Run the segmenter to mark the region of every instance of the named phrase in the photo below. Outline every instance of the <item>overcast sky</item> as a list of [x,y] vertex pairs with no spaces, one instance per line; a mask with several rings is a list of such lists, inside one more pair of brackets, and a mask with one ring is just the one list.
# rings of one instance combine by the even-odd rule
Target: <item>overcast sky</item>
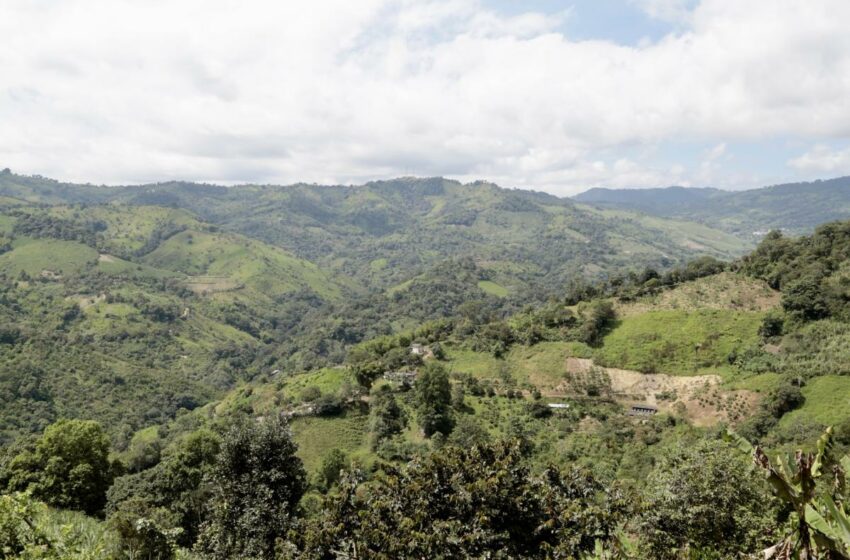
[[572,194],[593,186],[632,187],[679,185],[737,188],[850,174],[850,0],[421,0],[0,0],[0,167],[72,181],[114,184],[180,179],[225,183],[354,183],[403,175],[441,175],[464,180],[487,179],[502,185]]

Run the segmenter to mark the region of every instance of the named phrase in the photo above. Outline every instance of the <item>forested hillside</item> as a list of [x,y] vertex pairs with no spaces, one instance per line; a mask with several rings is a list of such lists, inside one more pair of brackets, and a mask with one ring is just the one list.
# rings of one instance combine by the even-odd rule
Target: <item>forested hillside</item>
[[350,345],[474,308],[476,313],[503,316],[563,289],[622,266],[667,265],[696,252],[728,257],[742,250],[742,244],[718,232],[675,222],[646,223],[640,216],[611,216],[577,210],[571,202],[536,193],[503,190],[491,185],[467,185],[441,180],[407,180],[356,187],[219,187],[185,184],[116,188],[71,185],[0,172],[0,213],[5,344],[0,434],[5,441],[63,417],[96,418],[121,437],[209,401],[238,381],[277,371],[293,372],[342,363]]
[[822,223],[850,218],[850,176],[806,183],[784,184],[736,192],[705,188],[688,188],[676,187],[649,189],[614,189],[594,188],[575,196],[574,200],[602,207],[635,210],[660,217],[695,221],[736,235],[744,239],[759,237],[774,229],[780,229],[791,235],[808,233]]
[[[132,205],[154,205],[187,210],[202,220],[288,250],[302,258],[374,288],[389,289],[453,257],[473,257],[483,273],[517,293],[529,285],[556,288],[576,276],[592,277],[630,265],[669,266],[697,253],[726,258],[741,255],[749,245],[727,234],[701,226],[672,221],[651,221],[630,213],[610,215],[575,205],[572,201],[541,193],[504,189],[488,183],[463,184],[441,178],[382,181],[355,187],[302,185],[284,187],[248,185],[228,188],[188,183],[171,183],[133,187],[99,187],[71,185],[8,173],[0,176],[0,195],[32,203],[62,204],[119,202]],[[10,205],[23,202],[5,201]]]
[[[783,559],[806,551],[814,558],[848,557],[845,473],[850,469],[850,358],[850,221],[825,224],[807,237],[768,234],[755,250],[738,259],[743,243],[708,227],[611,209],[591,209],[546,195],[438,180],[405,180],[354,187],[217,187],[177,184],[132,188],[79,187],[5,174],[0,225],[0,557],[59,558],[653,558],[666,559],[755,557],[778,542]],[[772,455],[800,448],[815,452],[785,464]]]

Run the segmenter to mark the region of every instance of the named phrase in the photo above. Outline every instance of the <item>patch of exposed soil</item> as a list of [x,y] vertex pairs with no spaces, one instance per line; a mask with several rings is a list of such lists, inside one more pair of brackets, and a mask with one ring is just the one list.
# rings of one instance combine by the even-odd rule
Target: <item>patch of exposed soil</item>
[[571,358],[566,359],[567,379],[547,396],[562,396],[572,394],[587,394],[589,386],[627,406],[642,405],[685,416],[697,425],[704,426],[723,421],[734,423],[749,415],[758,403],[758,394],[743,390],[728,391],[720,388],[721,379],[718,375],[677,376],[662,374],[646,374],[636,371],[597,366],[591,359]]

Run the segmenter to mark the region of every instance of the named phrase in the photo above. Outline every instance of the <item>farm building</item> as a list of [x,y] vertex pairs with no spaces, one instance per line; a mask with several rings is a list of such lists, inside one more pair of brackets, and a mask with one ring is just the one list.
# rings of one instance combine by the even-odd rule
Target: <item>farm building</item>
[[644,416],[653,415],[657,413],[658,409],[654,407],[646,405],[633,405],[629,411],[629,415],[638,416]]

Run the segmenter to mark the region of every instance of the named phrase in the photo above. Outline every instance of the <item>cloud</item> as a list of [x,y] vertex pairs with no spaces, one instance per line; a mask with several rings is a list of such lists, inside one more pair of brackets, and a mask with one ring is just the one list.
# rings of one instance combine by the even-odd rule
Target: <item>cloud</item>
[[815,172],[835,174],[850,174],[850,148],[840,149],[834,149],[826,145],[821,144],[813,146],[809,151],[797,157],[790,160],[788,164],[795,169],[806,172]]
[[648,15],[653,18],[664,21],[674,23],[686,23],[690,21],[692,15],[693,1],[685,0],[631,0],[632,3],[637,5]]
[[[632,186],[722,182],[728,178],[714,160],[685,166],[659,163],[652,148],[681,139],[713,146],[793,135],[813,143],[850,136],[850,35],[846,33],[850,4],[843,0],[704,0],[694,7],[678,2],[642,2],[654,17],[686,19],[683,25],[658,41],[631,47],[610,41],[574,41],[558,30],[570,12],[504,14],[478,0],[315,0],[310,3],[221,0],[73,0],[53,1],[6,0],[0,24],[0,120],[0,166],[72,180],[121,183],[175,178],[227,182],[352,182],[408,174],[482,178],[564,194],[595,185]],[[792,164],[798,171],[817,167]]]

